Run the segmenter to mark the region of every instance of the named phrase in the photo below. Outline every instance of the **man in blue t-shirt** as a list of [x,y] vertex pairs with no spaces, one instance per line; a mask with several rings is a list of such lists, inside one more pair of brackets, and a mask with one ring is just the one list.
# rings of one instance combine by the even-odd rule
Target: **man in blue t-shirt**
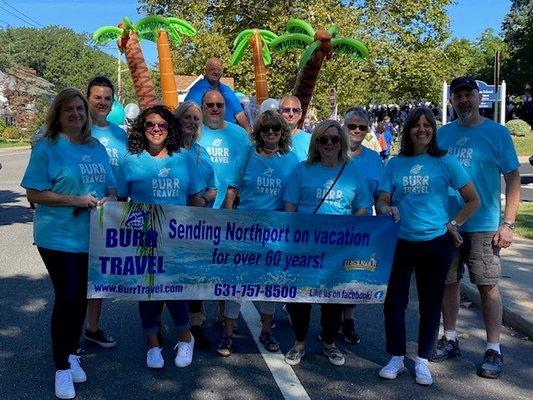
[[306,161],[308,154],[311,137],[311,134],[298,128],[298,123],[302,115],[302,109],[300,100],[296,96],[290,95],[286,95],[280,100],[279,111],[289,127],[291,133],[292,145],[292,152],[295,154],[299,161]]
[[[109,159],[112,172],[116,177],[119,160],[124,157],[127,151],[126,147],[127,135],[121,128],[114,124],[109,123],[107,119],[114,101],[114,88],[112,83],[107,77],[101,76],[97,76],[90,81],[87,87],[87,97],[92,123],[91,132],[92,136],[99,140],[106,149]],[[106,332],[100,328],[100,321],[102,305],[102,299],[89,299],[87,311],[87,326],[84,332],[85,339],[106,348],[111,348],[116,346],[116,341]]]
[[[508,130],[504,127],[481,116],[479,110],[481,99],[478,86],[475,80],[469,77],[458,77],[450,83],[451,103],[458,116],[457,120],[440,128],[437,134],[437,138],[439,146],[458,159],[471,178],[480,196],[481,208],[462,226],[458,227],[464,241],[448,274],[443,302],[443,311],[444,335],[439,341],[433,361],[456,357],[460,354],[456,330],[456,323],[459,307],[459,281],[462,276],[464,263],[468,268],[471,282],[477,285],[480,295],[487,337],[487,345],[483,362],[478,369],[478,375],[487,378],[498,378],[504,365],[499,342],[502,317],[502,304],[498,284],[501,273],[499,250],[510,246],[513,239],[513,232],[520,196],[519,162]],[[500,196],[501,190],[500,185],[501,173],[506,181],[504,213],[501,217]],[[450,197],[450,216],[462,205],[456,194]]]
[[193,101],[201,107],[202,105],[202,99],[206,92],[210,90],[216,90],[220,92],[224,98],[226,106],[225,120],[231,123],[238,124],[243,127],[246,131],[251,132],[252,128],[242,107],[239,100],[230,87],[220,82],[222,76],[223,68],[222,61],[218,58],[211,58],[207,60],[204,72],[204,77],[198,81],[192,86],[184,101]]
[[237,165],[236,160],[241,158],[247,151],[251,143],[246,131],[238,125],[225,121],[224,116],[226,107],[224,98],[221,93],[215,90],[211,90],[206,92],[202,100],[202,105],[203,123],[198,144],[205,148],[210,157],[218,181],[217,194],[213,208],[221,208],[228,186],[228,180],[234,176]]

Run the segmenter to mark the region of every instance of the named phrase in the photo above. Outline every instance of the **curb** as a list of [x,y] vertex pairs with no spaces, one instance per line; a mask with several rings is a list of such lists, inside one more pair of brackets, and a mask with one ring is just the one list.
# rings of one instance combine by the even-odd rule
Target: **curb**
[[[532,312],[524,311],[523,308],[510,301],[502,296],[502,300],[503,316],[502,314],[503,323],[524,334],[530,339],[527,340],[533,340],[533,318],[529,318],[528,319],[528,314],[533,314]],[[465,282],[461,282],[461,291],[466,298],[481,308],[481,300],[476,286],[470,283]]]

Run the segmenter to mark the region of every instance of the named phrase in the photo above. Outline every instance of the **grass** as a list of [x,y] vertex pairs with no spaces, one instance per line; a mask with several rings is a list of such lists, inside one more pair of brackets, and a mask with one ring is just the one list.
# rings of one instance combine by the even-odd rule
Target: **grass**
[[22,147],[26,147],[30,145],[29,139],[25,140],[26,139],[20,140],[0,139],[0,148]]
[[529,239],[533,239],[533,203],[529,202],[522,202],[520,205],[516,221],[516,228],[515,230],[516,234]]
[[533,153],[533,131],[526,135],[527,136],[519,137],[513,136],[512,139],[514,143],[518,156],[525,156],[530,157]]

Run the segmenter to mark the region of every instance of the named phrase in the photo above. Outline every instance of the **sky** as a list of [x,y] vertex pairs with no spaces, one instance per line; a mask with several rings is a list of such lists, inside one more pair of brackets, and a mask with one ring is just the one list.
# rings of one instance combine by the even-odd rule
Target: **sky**
[[[142,17],[137,12],[138,2],[133,0],[0,0],[0,27],[5,28],[9,25],[13,27],[30,26],[39,27],[49,25],[57,25],[70,27],[77,32],[87,32],[91,33],[101,26],[108,25],[116,25],[121,18],[128,15],[134,22]],[[451,28],[453,37],[474,40],[487,28],[492,28],[497,34],[501,32],[501,24],[511,5],[511,0],[456,0],[455,5],[448,7],[448,14],[451,20]],[[142,48],[146,59],[151,66],[156,62],[157,55],[155,44],[148,42],[143,42]],[[116,45],[109,43],[104,50],[113,55],[117,55]]]

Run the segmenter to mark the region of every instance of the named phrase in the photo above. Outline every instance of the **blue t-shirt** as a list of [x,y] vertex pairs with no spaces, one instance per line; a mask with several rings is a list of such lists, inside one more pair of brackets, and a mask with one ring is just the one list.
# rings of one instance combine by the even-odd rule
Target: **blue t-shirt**
[[[382,160],[379,153],[363,146],[361,146],[361,152],[358,156],[352,157],[352,162],[360,172],[365,176],[369,191],[372,195],[374,200],[378,198],[378,187],[379,183],[382,178],[384,168]],[[372,214],[372,207],[369,208],[369,214]]]
[[160,158],[151,156],[147,151],[143,150],[140,154],[134,154],[128,153],[121,162],[117,179],[117,190],[120,197],[130,197],[133,202],[163,205],[177,205],[182,206],[186,205],[188,196],[199,192],[205,189],[205,183],[198,173],[193,160],[188,152],[175,152],[168,156]]
[[230,87],[220,82],[217,87],[212,87],[207,79],[202,78],[192,86],[185,99],[185,101],[192,101],[201,107],[202,105],[202,98],[207,91],[212,90],[216,90],[221,93],[225,100],[225,120],[232,123],[237,123],[236,119],[236,115],[243,111],[242,105],[241,105],[239,100]]
[[[239,189],[239,195],[240,201],[237,209],[254,210],[268,210],[279,211],[283,209],[283,204],[282,197],[289,178],[294,168],[299,162],[296,156],[291,152],[283,154],[277,153],[275,155],[268,157],[258,154],[253,147],[250,146],[247,151],[240,156],[236,161],[237,168],[235,169],[235,173],[228,181],[229,186]],[[244,168],[246,168],[243,175]]]
[[[51,191],[58,194],[73,196],[81,196],[90,194],[98,199],[104,197],[109,188],[115,187],[115,181],[109,164],[109,160],[105,148],[96,140],[83,144],[74,144],[60,134],[55,143],[45,138],[37,142],[32,150],[30,160],[21,184],[25,189],[34,189],[40,191]],[[37,204],[34,220],[34,240],[37,246],[54,250],[77,253],[88,253],[89,239],[89,211],[84,211],[75,216],[73,206],[50,206]]]
[[199,175],[204,180],[207,189],[217,189],[218,183],[213,165],[207,152],[204,148],[197,143],[193,143],[191,147],[187,150],[190,154],[193,159],[198,171]]
[[407,157],[402,155],[397,156],[391,159],[385,168],[383,178],[379,185],[379,190],[391,194],[392,200],[392,205],[398,207],[400,215],[400,224],[399,237],[404,240],[415,241],[427,241],[444,234],[447,230],[446,225],[449,221],[448,192],[450,188],[457,190],[468,184],[471,180],[459,163],[453,156],[447,155],[440,157],[434,157],[425,153],[420,155]]
[[215,170],[215,174],[218,180],[217,194],[213,208],[220,208],[224,200],[228,185],[227,180],[233,176],[236,167],[235,160],[243,153],[251,143],[247,132],[237,124],[227,123],[225,127],[217,130],[213,130],[203,124],[200,137],[198,144],[205,148],[210,158]]
[[121,159],[127,154],[127,135],[125,131],[115,124],[110,123],[107,127],[99,127],[93,124],[91,128],[91,132],[92,136],[99,140],[101,144],[105,147],[110,160],[111,169],[116,176],[118,168],[120,158]]
[[292,151],[297,157],[299,161],[305,161],[307,160],[310,143],[311,139],[311,135],[305,131],[298,129],[295,135],[292,136]]
[[[296,211],[301,213],[312,214],[314,210],[333,183],[342,168],[342,164],[336,167],[326,167],[317,162],[309,166],[306,162],[300,162],[293,171],[283,197],[284,202],[296,205]],[[342,215],[353,214],[360,208],[371,208],[373,203],[371,194],[368,189],[366,181],[357,166],[352,162],[348,162],[341,175],[318,210],[316,214],[337,214]]]
[[[518,169],[520,165],[517,156],[514,146],[507,128],[488,119],[484,119],[481,124],[471,128],[461,127],[456,120],[440,128],[437,133],[437,141],[439,146],[458,159],[470,177],[480,197],[481,207],[459,230],[467,232],[492,232],[498,229],[501,216],[500,198],[501,194],[501,174],[506,174]],[[450,197],[450,212],[452,216],[463,206],[463,200],[457,192]]]

